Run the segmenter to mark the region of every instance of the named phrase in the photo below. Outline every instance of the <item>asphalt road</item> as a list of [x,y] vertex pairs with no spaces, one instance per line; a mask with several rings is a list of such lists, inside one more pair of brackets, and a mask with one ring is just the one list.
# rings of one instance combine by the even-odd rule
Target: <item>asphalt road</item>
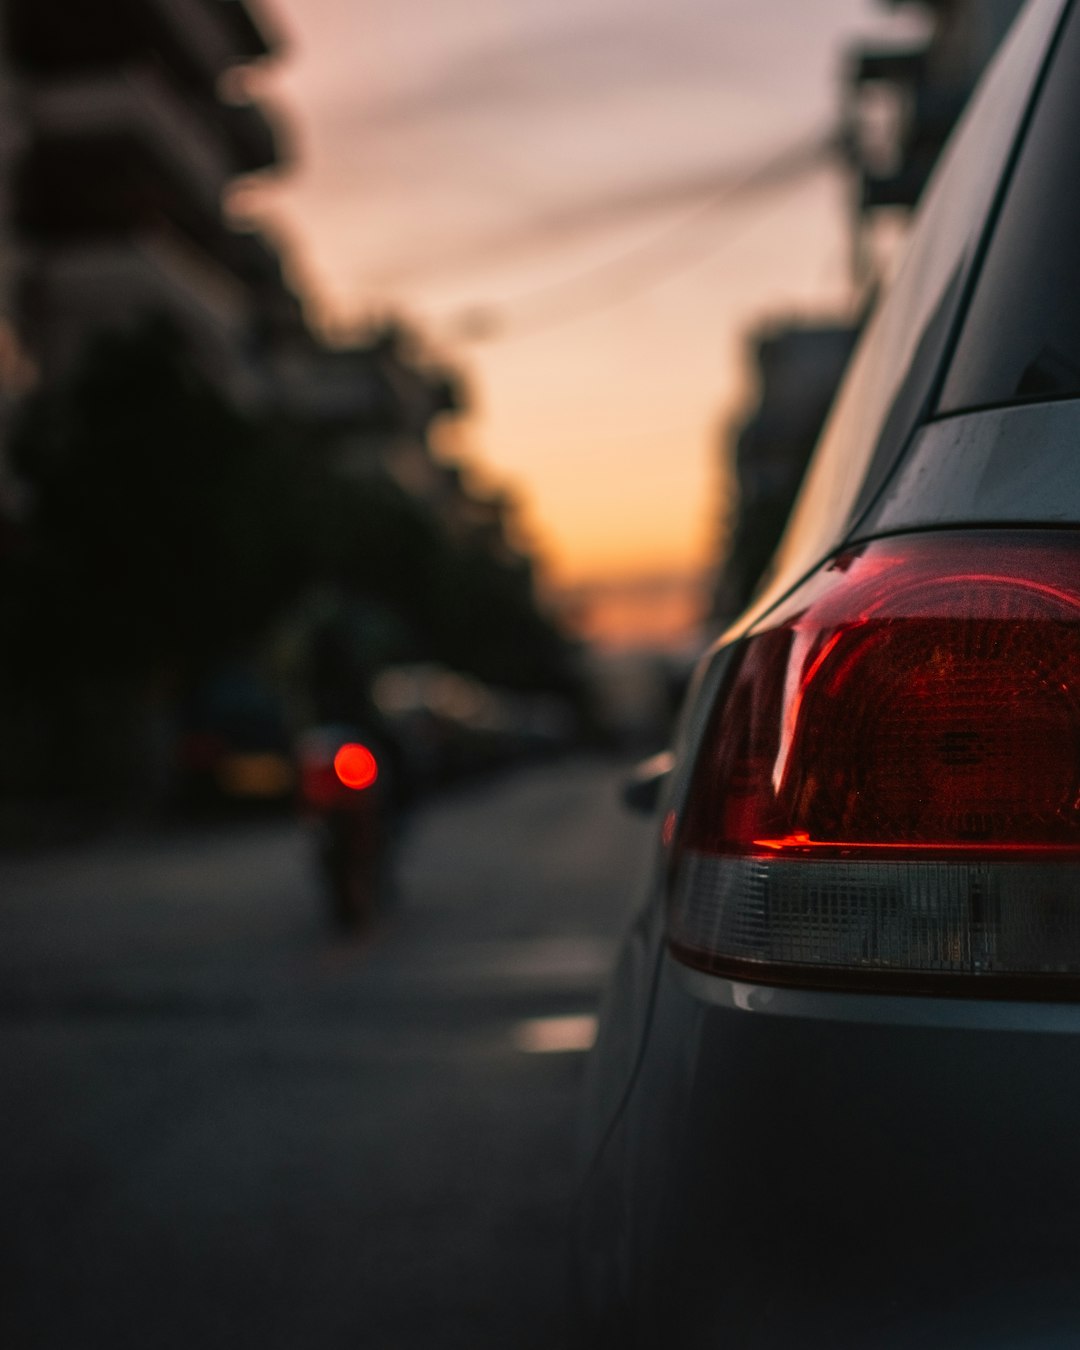
[[650,847],[650,828],[617,806],[618,769],[596,761],[547,765],[464,790],[433,805],[415,822],[402,856],[400,906],[369,942],[335,941],[323,925],[309,841],[300,826],[280,822],[135,840],[0,864],[0,1269],[0,1344],[19,1350],[314,1348],[555,1350],[564,1343],[565,1245],[574,1111],[588,1017],[639,890]]

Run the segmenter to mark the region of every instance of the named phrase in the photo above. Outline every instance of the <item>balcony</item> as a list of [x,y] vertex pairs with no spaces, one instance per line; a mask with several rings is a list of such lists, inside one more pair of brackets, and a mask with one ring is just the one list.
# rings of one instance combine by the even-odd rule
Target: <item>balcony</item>
[[274,128],[260,107],[254,104],[220,104],[215,110],[222,127],[229,137],[232,169],[236,174],[250,174],[264,171],[279,163],[279,152]]
[[915,87],[925,78],[929,43],[923,43],[916,47],[894,48],[860,48],[850,54],[850,83],[855,86],[870,82],[884,82]]
[[7,57],[21,73],[44,77],[110,68],[154,52],[188,85],[213,92],[221,75],[230,68],[271,55],[277,44],[266,36],[242,0],[93,0],[52,0],[43,6],[38,0],[4,0]]
[[100,142],[108,139],[135,141],[184,181],[192,197],[217,213],[222,192],[235,170],[227,119],[220,128],[211,128],[198,105],[185,100],[155,67],[146,65],[106,74],[87,75],[32,85],[27,93],[31,121],[39,142]]
[[252,321],[251,300],[241,282],[180,235],[162,229],[133,237],[73,242],[38,250],[29,267],[33,300],[31,341],[47,375],[71,368],[90,337],[102,330],[126,328],[149,316],[168,315],[189,336],[221,383],[242,397],[248,396],[253,374],[245,368],[244,354]]
[[243,0],[148,0],[147,7],[153,10],[160,24],[171,31],[174,41],[185,48],[212,76],[213,82],[229,68],[271,55],[277,44],[266,36]]

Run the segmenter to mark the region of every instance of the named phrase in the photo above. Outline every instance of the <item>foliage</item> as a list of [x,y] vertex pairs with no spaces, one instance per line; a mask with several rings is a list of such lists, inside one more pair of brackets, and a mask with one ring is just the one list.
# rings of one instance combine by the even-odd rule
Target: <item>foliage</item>
[[304,579],[304,514],[312,492],[297,446],[241,413],[203,376],[173,331],[157,325],[138,337],[103,338],[68,385],[39,394],[27,404],[12,445],[14,464],[31,490],[33,509],[20,575],[26,638],[22,648],[37,675],[58,676],[73,666],[84,672],[142,676],[166,670],[181,676],[195,673],[257,636]]
[[29,399],[11,445],[15,467],[31,492],[32,512],[6,599],[14,606],[23,675],[55,687],[102,677],[185,687],[223,661],[249,652],[282,616],[315,589],[339,595],[355,632],[344,635],[366,678],[388,660],[433,659],[493,682],[533,689],[566,685],[564,641],[536,607],[529,564],[477,538],[462,537],[424,500],[408,494],[385,473],[349,474],[337,463],[333,447],[311,429],[243,413],[207,378],[177,333],[160,323],[137,335],[100,340],[71,381]]

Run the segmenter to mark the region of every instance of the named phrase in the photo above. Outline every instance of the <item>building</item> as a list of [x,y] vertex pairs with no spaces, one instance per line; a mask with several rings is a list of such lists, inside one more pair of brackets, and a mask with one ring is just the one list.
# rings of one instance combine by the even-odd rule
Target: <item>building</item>
[[[276,250],[259,233],[231,228],[222,203],[236,179],[276,169],[281,163],[280,135],[261,108],[243,93],[245,68],[274,56],[281,47],[251,0],[38,0],[5,0],[0,29],[0,204],[0,448],[6,413],[32,380],[48,387],[76,366],[89,341],[104,330],[129,327],[151,316],[165,316],[185,334],[207,373],[239,405],[277,410],[333,440],[342,466],[365,470],[379,464],[415,495],[431,499],[447,495],[441,467],[433,461],[427,432],[435,418],[457,406],[458,396],[446,374],[419,368],[397,339],[386,336],[342,350],[329,348],[309,327]],[[18,516],[18,485],[0,462],[0,519]]]
[[244,97],[237,71],[272,54],[276,47],[246,0],[15,0],[7,0],[3,13],[4,86],[8,111],[20,131],[19,146],[8,158],[0,204],[15,251],[9,317],[42,378],[50,380],[72,365],[91,333],[152,313],[165,314],[190,336],[194,347],[237,397],[255,398],[258,388],[257,358],[260,333],[289,301],[276,257],[260,238],[231,230],[223,217],[223,193],[237,177],[271,169],[280,161],[275,132],[261,109]]
[[777,544],[857,336],[857,329],[849,325],[825,323],[787,323],[763,328],[748,339],[749,356],[758,376],[759,402],[735,434],[732,469],[736,484],[734,510],[728,512],[726,557],[719,572],[712,610],[713,621],[721,628],[745,607]]
[[[845,91],[844,119],[857,185],[857,205],[861,215],[886,207],[909,209],[915,205],[944,145],[982,73],[1020,9],[1024,0],[931,0],[920,7],[932,11],[932,26],[927,39],[908,47],[860,47],[849,54]],[[884,0],[891,8],[911,7],[911,0]]]
[[[5,403],[14,403],[32,375],[47,387],[75,366],[90,339],[105,329],[134,325],[150,316],[166,316],[185,334],[207,373],[239,404],[281,412],[331,442],[343,472],[387,471],[408,492],[459,516],[476,505],[432,456],[429,433],[435,419],[461,409],[462,396],[452,376],[419,362],[406,336],[391,327],[347,348],[331,348],[310,330],[275,249],[259,233],[231,228],[223,209],[224,196],[235,180],[278,168],[283,158],[275,125],[245,91],[245,70],[278,54],[281,44],[250,0],[15,0],[6,0],[0,12],[0,198],[0,447]],[[0,519],[5,515],[2,484],[18,495],[10,476],[0,472]]]
[[442,469],[433,459],[430,447],[430,430],[440,417],[464,411],[464,396],[455,377],[424,359],[411,335],[396,324],[386,324],[347,346],[330,349],[312,337],[277,350],[278,397],[297,419],[319,429],[325,442],[332,444],[342,472],[358,476],[381,469],[409,493],[432,503],[442,492]]

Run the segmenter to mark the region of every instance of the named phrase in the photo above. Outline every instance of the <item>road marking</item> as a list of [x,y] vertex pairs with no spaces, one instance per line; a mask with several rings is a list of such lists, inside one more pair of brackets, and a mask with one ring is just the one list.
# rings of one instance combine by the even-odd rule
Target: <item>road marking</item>
[[555,1053],[582,1052],[591,1049],[596,1037],[597,1019],[592,1014],[529,1019],[517,1024],[513,1032],[513,1042],[518,1049],[527,1053]]

